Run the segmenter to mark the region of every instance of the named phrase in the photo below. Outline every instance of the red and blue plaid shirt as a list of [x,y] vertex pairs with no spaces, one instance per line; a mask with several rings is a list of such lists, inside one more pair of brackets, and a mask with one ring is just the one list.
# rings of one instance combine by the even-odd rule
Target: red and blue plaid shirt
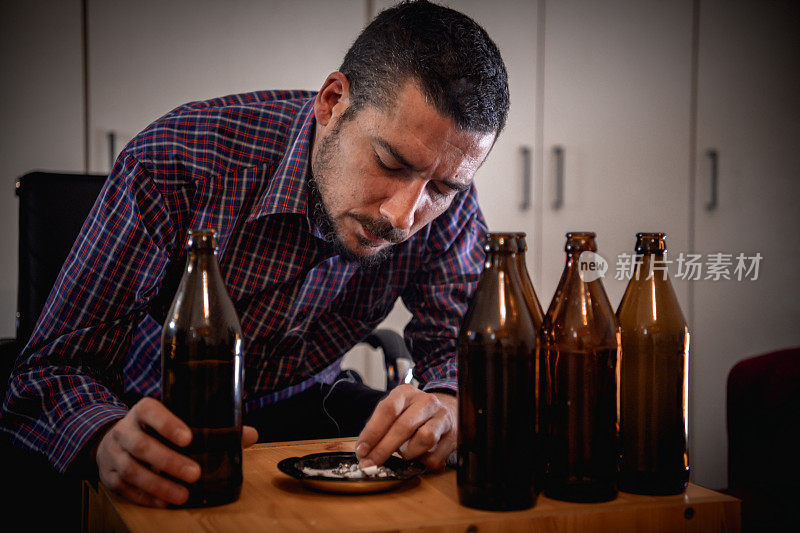
[[85,443],[101,427],[125,415],[130,404],[142,396],[160,397],[160,321],[166,309],[160,290],[181,274],[188,228],[212,228],[218,231],[220,265],[224,280],[238,313],[245,340],[245,412],[287,398],[319,382],[328,382],[337,374],[342,355],[371,332],[401,298],[413,316],[404,335],[416,363],[415,375],[424,388],[456,388],[455,344],[459,326],[483,265],[482,242],[486,229],[473,188],[457,195],[449,210],[405,242],[395,247],[392,257],[377,267],[363,268],[336,255],[309,217],[307,190],[310,148],[314,126],[313,93],[300,91],[262,91],[185,104],[156,121],[131,141],[118,159],[61,272],[30,341],[18,361],[3,408],[2,427],[18,445],[43,453],[63,473]]

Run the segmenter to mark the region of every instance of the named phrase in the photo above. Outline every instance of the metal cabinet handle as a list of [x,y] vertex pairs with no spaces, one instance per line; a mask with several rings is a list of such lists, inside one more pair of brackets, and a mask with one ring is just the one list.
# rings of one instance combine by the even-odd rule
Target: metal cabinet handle
[[553,149],[553,153],[555,157],[555,196],[552,205],[553,210],[557,210],[563,207],[564,201],[564,148],[561,146],[555,146]]
[[715,149],[706,150],[706,157],[708,158],[710,165],[710,183],[709,198],[705,205],[706,210],[711,211],[715,210],[718,205],[718,200],[719,160],[718,153]]
[[531,205],[531,148],[524,146],[520,148],[520,153],[522,157],[522,199],[519,206],[521,211],[525,211],[529,209]]
[[112,131],[107,133],[108,146],[109,150],[108,154],[109,158],[109,172],[113,169],[115,161],[116,149],[115,150],[116,138],[116,133]]

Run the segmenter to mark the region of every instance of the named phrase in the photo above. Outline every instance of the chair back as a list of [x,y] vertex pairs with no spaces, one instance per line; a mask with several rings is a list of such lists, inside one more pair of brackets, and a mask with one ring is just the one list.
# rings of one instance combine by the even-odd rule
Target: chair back
[[26,344],[41,313],[51,290],[80,230],[106,179],[106,175],[42,172],[31,172],[19,178],[16,183],[16,194],[19,200],[19,240],[17,318],[16,329],[17,345],[21,347]]

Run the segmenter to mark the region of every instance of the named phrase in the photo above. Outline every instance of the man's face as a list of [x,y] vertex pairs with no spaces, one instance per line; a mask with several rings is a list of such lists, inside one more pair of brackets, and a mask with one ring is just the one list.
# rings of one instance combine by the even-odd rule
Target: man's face
[[451,119],[443,116],[429,104],[414,83],[408,83],[398,91],[395,102],[383,109],[367,104],[353,116],[342,119],[345,107],[339,109],[324,126],[318,126],[312,154],[312,193],[315,221],[344,257],[366,265],[375,264],[389,255],[390,247],[407,239],[448,208],[457,192],[469,188],[475,173],[491,148],[495,135],[460,130]]

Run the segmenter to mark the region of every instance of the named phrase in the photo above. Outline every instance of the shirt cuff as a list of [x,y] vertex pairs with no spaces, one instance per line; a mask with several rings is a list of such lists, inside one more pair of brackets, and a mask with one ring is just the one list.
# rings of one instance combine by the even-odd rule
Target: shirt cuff
[[57,430],[57,436],[49,451],[50,461],[59,473],[64,473],[82,449],[97,431],[110,423],[122,418],[127,414],[128,410],[121,406],[105,404],[91,404],[73,413]]
[[457,395],[458,389],[457,382],[449,380],[431,381],[424,385],[423,390],[425,392],[431,393],[436,392],[445,393],[453,395]]

